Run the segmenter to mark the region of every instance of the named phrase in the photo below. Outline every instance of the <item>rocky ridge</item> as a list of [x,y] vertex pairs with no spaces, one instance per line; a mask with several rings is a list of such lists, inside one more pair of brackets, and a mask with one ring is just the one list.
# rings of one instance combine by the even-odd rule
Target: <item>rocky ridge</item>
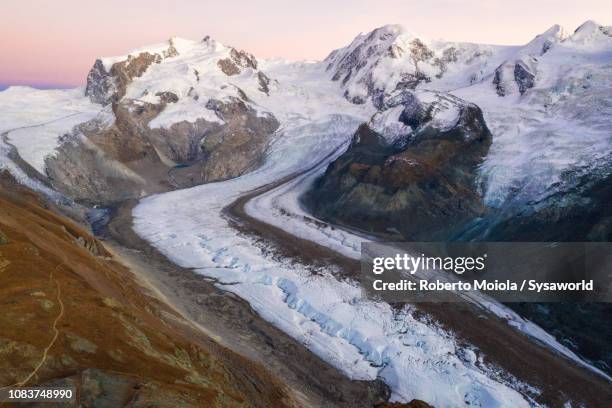
[[360,126],[346,152],[333,162],[305,200],[317,215],[335,222],[355,226],[365,231],[392,235],[399,234],[408,240],[443,239],[450,225],[469,220],[482,214],[484,208],[477,184],[477,168],[486,154],[491,143],[491,134],[478,107],[447,94],[402,90],[382,100],[382,109],[368,123]]
[[484,82],[492,83],[500,97],[512,94],[522,95],[536,84],[538,73],[538,60],[557,44],[566,42],[588,44],[598,40],[593,37],[607,38],[612,29],[590,21],[582,25],[569,37],[559,25],[553,26],[523,46],[497,46],[432,40],[412,34],[405,27],[398,25],[383,26],[367,34],[361,34],[347,47],[335,50],[324,60],[331,79],[340,83],[346,98],[355,103],[364,103],[370,99],[375,105],[382,95],[396,90],[422,88],[442,90],[451,90]]

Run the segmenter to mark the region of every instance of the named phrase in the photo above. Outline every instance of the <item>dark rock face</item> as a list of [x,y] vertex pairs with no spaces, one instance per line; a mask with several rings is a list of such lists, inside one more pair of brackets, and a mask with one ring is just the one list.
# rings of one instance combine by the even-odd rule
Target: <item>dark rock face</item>
[[[104,105],[118,102],[122,99],[126,92],[127,87],[133,79],[142,76],[152,64],[161,62],[167,58],[172,58],[179,55],[178,51],[175,46],[173,38],[168,41],[168,48],[160,53],[155,53],[143,52],[137,55],[128,55],[126,60],[114,63],[107,72],[101,59],[96,60],[88,75],[85,95],[89,97],[92,102]],[[195,75],[198,76],[197,70]]]
[[202,119],[199,119],[194,122],[183,121],[172,124],[171,127],[150,129],[147,133],[147,137],[153,144],[158,154],[170,162],[182,165],[188,165],[197,161],[201,155],[201,146],[202,138],[206,135],[218,131],[222,126],[221,124],[208,122]]
[[427,61],[433,58],[434,54],[421,40],[417,38],[412,41],[410,51],[413,62],[418,73],[418,64],[421,62]]
[[434,65],[439,68],[439,72],[435,75],[437,79],[438,78],[442,78],[448,69],[448,65],[457,62],[458,58],[459,52],[456,47],[452,46],[447,48],[442,52],[442,56],[434,59]]
[[257,69],[258,64],[256,59],[253,55],[241,50],[237,50],[232,48],[230,52],[231,57],[233,61],[237,64],[242,67],[247,68]]
[[142,76],[151,64],[161,62],[162,58],[159,54],[153,54],[145,52],[135,57],[131,55],[124,61],[118,62],[112,65],[110,72],[106,70],[101,60],[97,60],[93,67],[88,74],[87,83],[85,94],[95,103],[105,105],[118,102],[125,95],[127,87],[134,78]]
[[405,92],[382,103],[386,109],[400,105],[404,108],[399,117],[399,121],[413,130],[410,134],[391,143],[365,123],[359,127],[347,152],[330,165],[325,174],[305,198],[305,202],[317,215],[338,223],[350,225],[366,231],[382,234],[398,234],[409,240],[444,240],[459,225],[481,214],[484,209],[476,183],[476,172],[491,143],[491,135],[477,106],[463,102],[457,102],[458,115],[455,125],[442,129],[436,126],[433,119],[438,105],[420,103],[416,97],[409,92]]
[[96,61],[88,74],[85,95],[89,97],[92,102],[104,105],[108,104],[110,101],[115,89],[115,84],[114,79],[109,72],[107,72],[101,60],[96,60]]
[[[505,207],[499,210],[489,210],[488,214],[469,223],[451,239],[456,240],[546,242],[580,242],[585,241],[612,242],[612,157],[609,157],[609,166],[601,171],[574,171],[566,173],[563,178],[571,182],[572,187],[554,186],[557,190],[541,200],[522,203],[509,202]],[[514,303],[509,306],[543,328],[570,349],[608,374],[612,366],[612,329],[609,324],[612,305],[604,303]]]
[[523,62],[520,61],[515,64],[514,73],[514,78],[519,87],[521,95],[525,93],[527,89],[532,88],[534,85],[535,76]]
[[402,79],[396,84],[396,90],[406,89],[413,90],[420,84],[430,82],[432,79],[425,74],[418,71],[414,73],[406,73],[402,75]]
[[496,91],[499,96],[505,96],[510,93],[509,86],[513,81],[516,85],[521,95],[522,95],[529,89],[534,87],[535,83],[535,75],[532,69],[525,61],[519,60],[512,62],[508,61],[499,66],[495,71],[493,81]]
[[541,53],[540,55],[544,55],[547,52],[553,47],[554,43],[551,41],[545,41],[542,46]]
[[493,79],[493,83],[495,86],[496,92],[498,96],[502,96],[502,97],[506,95],[506,89],[503,83],[503,76],[502,65],[495,70],[494,78]]
[[258,89],[268,95],[270,90],[269,87],[270,81],[271,83],[270,78],[260,71],[259,71],[257,75],[258,77],[259,85]]
[[144,52],[135,57],[129,56],[127,60],[116,63],[112,66],[110,74],[115,78],[117,89],[112,98],[112,102],[117,102],[125,95],[127,87],[131,82],[135,78],[142,76],[151,65],[162,61],[162,57],[158,54],[153,54],[146,52]]
[[241,72],[239,67],[230,59],[228,58],[224,58],[226,59],[222,59],[217,62],[218,67],[220,68],[222,72],[229,76],[237,75]]
[[175,93],[167,91],[163,91],[165,92],[157,92],[155,95],[159,97],[161,102],[165,104],[178,102],[179,98],[178,97]]

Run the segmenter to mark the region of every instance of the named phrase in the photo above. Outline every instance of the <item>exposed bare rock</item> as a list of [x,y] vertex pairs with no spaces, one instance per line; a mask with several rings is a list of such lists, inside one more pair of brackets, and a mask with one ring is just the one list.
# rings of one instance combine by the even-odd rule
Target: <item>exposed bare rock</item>
[[167,91],[163,91],[165,92],[157,92],[155,95],[159,97],[161,102],[165,104],[178,102],[179,98],[178,97],[175,93]]
[[[411,92],[405,91],[383,101],[384,111],[376,115],[369,124],[360,126],[348,151],[330,165],[325,174],[306,197],[306,203],[321,217],[369,231],[384,234],[400,233],[403,238],[410,240],[429,239],[444,239],[452,230],[481,213],[484,209],[476,182],[476,172],[491,143],[491,135],[477,106],[442,94],[433,102],[422,102]],[[441,118],[448,118],[451,112],[456,112],[456,118],[443,122]]]
[[395,89],[398,90],[405,89],[414,90],[421,83],[425,82],[429,82],[432,80],[428,76],[418,71],[414,74],[408,73],[403,74],[401,80],[397,84]]
[[228,58],[220,59],[217,63],[218,66],[226,75],[231,76],[239,74],[241,72],[241,68],[250,68],[256,70],[258,65],[257,61],[254,56],[244,51],[232,48],[230,51],[230,57]]
[[85,94],[89,97],[92,102],[104,105],[109,104],[116,89],[116,85],[114,79],[109,72],[107,72],[102,61],[97,59],[88,74]]
[[175,57],[179,55],[179,53],[175,46],[174,41],[175,40],[171,38],[169,41],[169,45],[168,49],[163,51],[162,56],[163,54],[163,58],[170,58]]
[[198,119],[194,122],[183,121],[175,123],[168,127],[157,128],[148,130],[148,139],[152,142],[156,149],[158,154],[170,160],[173,164],[180,165],[188,165],[195,162],[200,158],[201,150],[202,138],[206,135],[219,130],[223,125],[213,122],[208,122],[202,119]]
[[529,68],[526,64],[520,61],[515,64],[514,72],[514,76],[515,80],[518,85],[520,94],[524,94],[528,89],[533,87],[535,82],[535,74],[531,72]]
[[460,52],[455,46],[451,46],[443,50],[441,57],[435,57],[433,64],[439,68],[439,72],[435,75],[438,79],[443,77],[445,73],[446,73],[448,69],[448,65],[458,62],[458,56]]
[[434,57],[434,53],[419,39],[417,38],[412,41],[410,51],[411,56],[415,67],[417,71],[419,70],[418,65],[421,62],[427,61]]
[[142,76],[151,64],[161,62],[162,58],[159,54],[152,54],[148,52],[144,52],[135,57],[130,55],[127,60],[116,63],[112,66],[110,74],[115,78],[115,81],[118,89],[113,97],[113,102],[116,102],[122,98],[125,94],[127,87],[132,80],[134,78]]
[[499,96],[505,96],[512,93],[516,89],[522,95],[529,89],[533,87],[535,83],[535,70],[531,67],[535,65],[535,60],[532,60],[528,63],[522,60],[518,60],[514,61],[506,61],[495,70],[493,81],[496,91]]
[[256,58],[253,55],[242,50],[237,50],[233,47],[230,52],[230,55],[232,59],[237,65],[242,67],[247,68],[257,69],[258,65]]
[[223,58],[225,59],[220,59],[217,63],[218,67],[220,68],[222,72],[229,76],[237,75],[241,72],[239,67],[238,67],[236,63],[229,58]]
[[233,98],[229,101],[209,100],[208,105],[227,125],[213,128],[201,138],[200,149],[196,161],[188,167],[180,167],[172,170],[172,176],[190,185],[236,177],[257,167],[263,159],[268,143],[269,135],[275,131],[279,125],[277,120],[271,115],[259,115],[241,99]]
[[112,126],[106,127],[94,121],[82,125],[70,134],[63,137],[62,142],[55,157],[49,157],[46,162],[48,175],[54,187],[77,200],[92,203],[106,203],[133,197],[138,197],[147,192],[163,191],[168,188],[163,182],[167,169],[157,153],[154,146],[146,135],[148,122],[163,109],[163,105],[155,105],[143,103],[123,102],[112,106],[116,119]]
[[400,46],[396,44],[391,44],[388,49],[388,56],[392,58],[397,59],[404,55],[404,49]]
[[82,125],[64,137],[56,155],[46,160],[47,174],[54,188],[79,201],[91,204],[109,203],[172,189],[178,186],[184,187],[206,182],[236,177],[254,168],[263,160],[269,137],[278,128],[278,123],[272,115],[259,114],[243,100],[234,97],[224,101],[210,100],[207,105],[224,123],[217,123],[199,119],[193,122],[182,121],[165,128],[149,128],[149,122],[165,109],[167,103],[175,103],[179,98],[171,92],[159,93],[161,103],[157,105],[128,99],[112,105],[116,120],[110,127],[93,121]]
[[269,90],[270,78],[266,76],[263,72],[259,71],[257,75],[258,77],[259,84],[259,88],[258,89],[262,92],[269,94],[270,88]]
[[124,61],[118,62],[112,65],[111,69],[107,72],[101,60],[97,60],[93,68],[89,71],[86,89],[86,94],[93,102],[105,105],[110,103],[117,102],[125,95],[126,89],[133,78],[140,77],[147,69],[151,64],[160,62],[162,58],[159,54],[152,54],[148,52],[144,52],[135,57],[131,55]]
[[163,59],[175,57],[179,55],[174,43],[174,39],[170,39],[168,48],[160,53],[143,52],[136,55],[129,54],[125,60],[114,63],[108,71],[106,69],[102,60],[98,59],[88,74],[85,95],[90,97],[93,102],[104,105],[117,102],[125,95],[127,87],[133,79],[142,76],[152,63],[160,63]]

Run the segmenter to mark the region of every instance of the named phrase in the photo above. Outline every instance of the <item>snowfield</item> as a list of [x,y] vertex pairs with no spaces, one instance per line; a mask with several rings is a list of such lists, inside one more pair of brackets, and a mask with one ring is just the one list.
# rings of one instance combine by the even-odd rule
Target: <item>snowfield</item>
[[21,183],[55,200],[66,200],[60,194],[49,188],[39,181],[28,176],[11,158],[11,152],[15,150],[19,153],[20,157],[41,174],[45,175],[45,158],[54,154],[56,148],[59,144],[59,138],[70,131],[74,126],[94,118],[102,109],[100,105],[94,104],[84,96],[84,88],[79,88],[64,90],[40,90],[28,87],[16,86],[0,92],[0,151],[0,169],[6,169]]
[[452,93],[481,107],[486,121],[494,137],[491,149],[481,168],[481,176],[486,180],[485,202],[492,206],[500,206],[512,200],[525,201],[529,200],[536,201],[551,193],[551,187],[564,182],[563,177],[564,172],[577,169],[591,173],[612,160],[612,133],[609,128],[612,115],[612,37],[602,38],[603,34],[597,32],[586,39],[583,30],[552,48],[538,60],[536,84],[530,92],[522,96],[515,94],[500,98],[492,91],[490,83],[484,82],[452,91]]

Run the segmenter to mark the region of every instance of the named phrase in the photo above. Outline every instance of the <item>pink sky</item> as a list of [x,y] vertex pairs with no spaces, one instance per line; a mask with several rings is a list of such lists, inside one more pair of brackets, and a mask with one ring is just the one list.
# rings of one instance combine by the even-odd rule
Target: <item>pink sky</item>
[[84,83],[88,71],[97,57],[123,54],[131,49],[165,40],[172,36],[196,39],[209,35],[223,43],[247,50],[259,57],[281,56],[290,59],[322,59],[333,49],[346,45],[358,34],[388,23],[401,23],[414,33],[432,38],[500,44],[522,44],[557,22],[571,31],[586,20],[593,19],[603,24],[612,24],[612,8],[609,1],[599,0],[568,1],[562,0],[426,0],[357,0],[347,1],[325,0],[296,1],[288,0],[215,1],[177,0],[109,0],[96,2],[79,0],[0,0],[0,84],[24,84],[70,86]]

